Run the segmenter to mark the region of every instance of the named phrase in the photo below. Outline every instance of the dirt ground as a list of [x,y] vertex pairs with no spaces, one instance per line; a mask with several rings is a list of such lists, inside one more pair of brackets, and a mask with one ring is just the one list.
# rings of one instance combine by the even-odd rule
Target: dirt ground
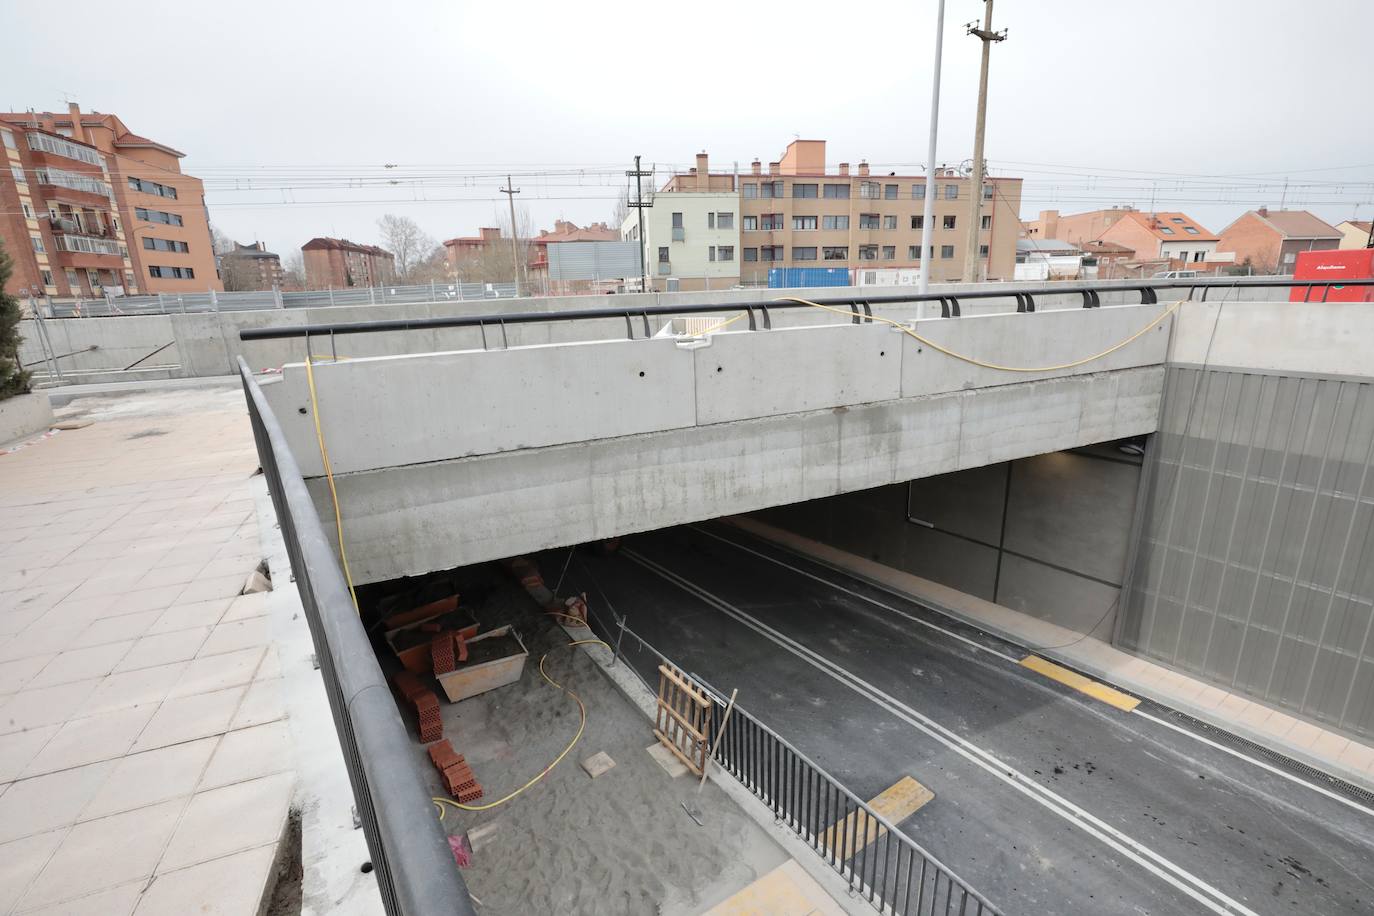
[[[717,787],[709,783],[698,797],[693,777],[670,778],[645,750],[654,742],[651,722],[632,705],[581,650],[565,647],[570,637],[534,607],[526,594],[495,571],[477,611],[484,627],[514,621],[530,653],[521,681],[443,708],[445,735],[468,761],[486,794],[476,805],[490,803],[524,784],[558,755],[578,730],[577,703],[539,677],[539,660],[545,653],[548,675],[578,693],[587,707],[587,726],[579,743],[547,777],[506,804],[479,813],[448,809],[444,824],[451,835],[494,824],[494,831],[479,842],[464,877],[483,914],[694,914],[720,901],[787,859],[785,853]],[[613,757],[616,767],[593,781],[578,764],[600,750]],[[435,794],[442,794],[439,776],[417,743]],[[701,827],[682,808],[683,801],[701,810]]]

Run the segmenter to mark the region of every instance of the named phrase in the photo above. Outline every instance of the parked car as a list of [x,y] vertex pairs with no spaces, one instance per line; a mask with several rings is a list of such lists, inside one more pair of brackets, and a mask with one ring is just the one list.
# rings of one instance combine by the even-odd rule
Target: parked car
[[1199,276],[1199,272],[1192,270],[1173,270],[1156,272],[1152,277],[1156,279],[1191,279]]

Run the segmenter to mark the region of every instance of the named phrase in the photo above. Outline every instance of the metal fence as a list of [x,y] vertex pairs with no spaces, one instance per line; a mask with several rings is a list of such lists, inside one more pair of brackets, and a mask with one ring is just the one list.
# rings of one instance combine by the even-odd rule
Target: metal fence
[[[710,758],[771,811],[776,824],[786,827],[846,881],[851,895],[860,896],[879,912],[896,916],[934,916],[941,913],[962,916],[996,916],[1003,912],[933,855],[794,746],[737,703],[726,716],[728,702],[718,690],[690,671],[685,677],[713,700],[707,716],[712,741],[717,743]],[[651,669],[662,662],[683,673],[684,669],[627,626],[626,619],[611,611],[615,622],[609,626],[593,609],[590,620],[606,643],[614,646],[615,664],[624,663],[650,692],[654,691],[628,653],[646,653],[638,661]]]
[[246,311],[334,306],[377,305],[457,301],[477,301],[516,297],[516,286],[512,283],[487,284],[434,282],[429,284],[283,292],[276,290],[237,292],[167,293],[139,296],[107,296],[93,299],[37,299],[36,304],[44,309],[47,317],[101,317],[229,311]]
[[475,911],[433,808],[413,744],[383,675],[297,465],[277,421],[245,362],[238,363],[256,445],[311,634],[353,791],[357,813],[366,838],[383,906],[391,916],[473,915]]

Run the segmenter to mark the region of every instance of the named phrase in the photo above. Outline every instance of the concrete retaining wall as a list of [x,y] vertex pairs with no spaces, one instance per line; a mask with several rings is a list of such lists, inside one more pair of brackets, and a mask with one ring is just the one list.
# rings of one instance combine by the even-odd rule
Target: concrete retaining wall
[[48,396],[40,391],[27,394],[14,396],[0,401],[0,444],[8,443],[48,429],[53,419],[53,412]]
[[775,507],[756,514],[763,521],[841,549],[1104,640],[1112,637],[1140,474],[1138,463],[1106,446],[1074,451],[1040,455],[798,504]]
[[[865,295],[891,295],[897,289],[853,288],[770,290],[729,290],[688,293],[658,293],[615,296],[583,296],[322,307],[277,310],[88,318],[49,319],[45,324],[59,355],[97,345],[101,349],[62,359],[60,366],[77,380],[89,380],[90,374],[118,371],[172,341],[173,345],[147,361],[144,367],[164,369],[166,378],[233,375],[240,353],[258,371],[305,359],[305,340],[242,342],[237,336],[242,329],[305,324],[350,323],[378,320],[581,310],[611,306],[633,308],[646,306],[721,303],[720,320],[739,314],[730,304],[795,295],[803,297]],[[437,329],[355,335],[313,342],[310,351],[356,358],[484,347],[483,334],[475,329]],[[541,343],[623,339],[628,335],[624,319],[557,323],[489,328],[486,337],[487,347],[522,346]],[[939,316],[939,303],[883,307],[880,313],[902,321]],[[1008,297],[990,301],[969,301],[962,304],[965,316],[1012,312],[1016,304]],[[770,313],[775,327],[815,324],[816,312],[786,309]],[[23,322],[23,361],[36,363],[43,358],[31,322]],[[1041,310],[1081,308],[1081,295],[1042,296],[1036,303]],[[1109,305],[1139,303],[1137,292],[1110,292],[1115,283],[1103,284],[1102,301]],[[935,291],[953,293],[1003,284],[937,284]],[[671,319],[650,320],[649,333],[658,333]],[[643,322],[634,322],[633,334],[644,337]],[[34,365],[35,372],[46,373],[46,366]]]

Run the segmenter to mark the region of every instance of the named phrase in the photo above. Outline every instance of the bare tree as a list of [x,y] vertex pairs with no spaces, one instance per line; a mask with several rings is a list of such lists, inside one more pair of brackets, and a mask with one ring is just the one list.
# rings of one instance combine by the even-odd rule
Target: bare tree
[[418,258],[410,273],[408,280],[412,283],[447,282],[451,277],[451,272],[447,262],[447,254],[443,245],[435,245],[432,249]]
[[630,212],[630,189],[627,187],[621,191],[613,208],[612,216],[610,226],[618,232],[628,217]]
[[286,256],[282,265],[282,289],[287,290],[305,290],[305,272],[302,252],[296,249]]
[[457,276],[462,282],[493,283],[516,283],[518,275],[526,270],[532,256],[533,245],[531,241],[533,233],[527,211],[520,207],[517,211],[515,233],[515,257],[519,260],[513,260],[511,241],[512,233],[509,216],[498,211],[495,215],[495,221],[501,231],[501,238],[485,245],[476,252],[464,258],[455,265]]
[[382,238],[382,247],[391,252],[395,259],[395,269],[398,281],[405,282],[413,280],[411,273],[418,264],[431,255],[436,245],[434,239],[425,234],[414,220],[408,217],[386,214],[376,222]]

